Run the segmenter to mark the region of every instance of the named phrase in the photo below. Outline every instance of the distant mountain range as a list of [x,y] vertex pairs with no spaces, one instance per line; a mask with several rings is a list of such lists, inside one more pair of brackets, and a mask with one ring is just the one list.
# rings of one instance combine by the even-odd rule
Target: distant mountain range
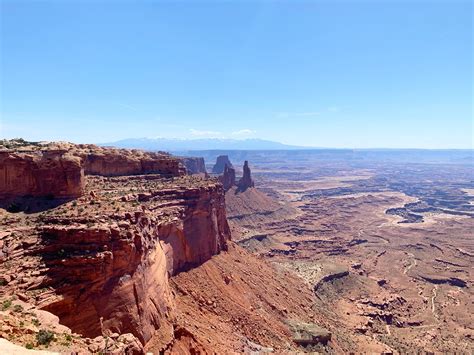
[[308,149],[308,147],[303,147],[288,145],[278,142],[259,139],[244,139],[240,140],[234,139],[220,139],[216,138],[208,139],[177,139],[155,138],[130,138],[108,143],[98,144],[102,146],[112,146],[120,148],[140,149],[154,151],[160,150],[163,151],[182,151],[205,150],[280,150],[303,149]]

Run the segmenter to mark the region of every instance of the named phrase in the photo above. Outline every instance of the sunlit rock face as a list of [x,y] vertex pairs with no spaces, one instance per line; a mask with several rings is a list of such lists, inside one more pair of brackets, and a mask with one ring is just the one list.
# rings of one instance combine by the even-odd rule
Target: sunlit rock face
[[73,198],[82,195],[84,187],[84,173],[80,158],[59,150],[58,151],[18,152],[12,152],[6,151],[0,152],[0,196],[4,197],[29,196],[44,196],[60,198]]

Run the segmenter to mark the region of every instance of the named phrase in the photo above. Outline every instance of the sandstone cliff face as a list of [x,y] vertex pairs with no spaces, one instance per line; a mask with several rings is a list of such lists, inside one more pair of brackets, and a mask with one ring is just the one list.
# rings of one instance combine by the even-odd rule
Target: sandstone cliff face
[[93,145],[76,145],[69,143],[51,143],[44,146],[39,145],[20,147],[14,151],[10,150],[0,151],[0,196],[7,197],[38,196],[48,196],[58,198],[72,198],[81,196],[84,188],[84,175],[116,176],[150,174],[160,174],[170,177],[182,176],[187,172],[179,159],[165,153],[143,152],[145,151],[108,148],[104,148]]
[[154,173],[158,173],[171,176],[177,176],[184,175],[186,171],[178,159],[164,154],[145,152],[137,150],[113,149],[99,149],[95,148],[88,153],[81,151],[75,153],[83,159],[85,174],[91,175],[112,176],[134,175]]
[[33,152],[17,152],[1,151],[0,156],[0,197],[21,196],[50,196],[58,198],[71,198],[80,196],[83,192],[84,186],[84,173],[81,164],[80,159],[61,151]]
[[1,281],[12,294],[22,294],[23,299],[58,316],[61,323],[83,336],[92,337],[115,333],[122,334],[131,333],[144,344],[158,333],[166,344],[174,337],[175,298],[169,284],[169,277],[199,265],[226,249],[230,234],[225,212],[224,191],[218,180],[185,175],[186,171],[179,159],[166,154],[102,148],[89,145],[74,145],[59,142],[56,146],[35,146],[34,150],[20,149],[15,153],[0,153],[0,191],[15,196],[29,194],[33,196],[78,197],[77,199],[41,209],[42,213],[23,214],[19,219],[0,208],[0,215],[12,216],[10,223],[3,219],[5,232],[0,230],[0,265]]
[[212,172],[215,174],[220,174],[224,172],[225,165],[226,166],[230,166],[228,167],[233,168],[232,164],[229,159],[227,155],[221,155],[217,157],[216,162],[213,168]]
[[205,162],[204,158],[200,157],[181,157],[180,159],[186,168],[188,174],[207,174],[207,172],[205,166]]
[[[17,244],[6,243],[4,259],[10,262],[20,255],[35,255],[36,264],[21,265],[25,289],[51,290],[36,298],[37,306],[57,315],[62,323],[76,332],[89,337],[95,337],[106,333],[133,333],[144,345],[158,329],[163,333],[163,337],[173,338],[171,327],[175,307],[168,280],[170,276],[199,265],[227,248],[230,233],[225,214],[224,195],[221,184],[213,180],[206,180],[185,176],[172,181],[163,180],[161,175],[111,178],[87,176],[89,188],[94,188],[94,197],[84,197],[78,200],[78,213],[70,214],[71,205],[56,215],[45,214],[38,220],[37,225],[21,238],[30,242]],[[117,193],[113,198],[106,189],[113,186]],[[97,211],[101,211],[101,216],[97,218]]]

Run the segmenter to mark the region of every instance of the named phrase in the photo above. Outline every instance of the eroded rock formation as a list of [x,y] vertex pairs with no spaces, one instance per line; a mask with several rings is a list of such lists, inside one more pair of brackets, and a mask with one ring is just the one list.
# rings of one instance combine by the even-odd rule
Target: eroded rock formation
[[[225,216],[222,190],[219,184],[210,184],[204,187],[190,188],[179,186],[137,195],[134,200],[155,206],[153,210],[142,210],[109,216],[101,224],[95,224],[90,215],[77,226],[77,220],[63,219],[47,219],[44,226],[39,229],[41,244],[35,252],[41,255],[48,270],[44,285],[54,288],[59,297],[45,300],[41,307],[59,316],[63,323],[83,335],[95,337],[104,329],[119,333],[132,333],[145,343],[149,340],[157,328],[168,321],[174,307],[168,284],[168,276],[202,263],[225,248],[230,235]],[[168,216],[163,219],[164,210],[156,207],[164,201],[167,205]],[[102,330],[100,321],[103,317]]]
[[118,176],[125,175],[158,174],[170,177],[185,175],[186,169],[182,164],[181,160],[166,153],[158,152],[146,152],[138,150],[114,149],[82,144],[78,145],[63,142],[40,145],[39,144],[22,146],[17,148],[0,150],[0,196],[7,197],[38,196],[45,196],[57,198],[74,198],[82,195],[84,186],[84,175]]
[[233,168],[232,164],[230,161],[228,156],[226,155],[221,155],[217,157],[216,162],[212,170],[213,173],[216,174],[221,174],[224,172],[225,166],[227,166],[231,168]]
[[79,149],[73,147],[73,154],[79,156],[83,161],[85,174],[90,175],[112,176],[131,175],[135,175],[157,173],[170,176],[177,176],[184,175],[186,171],[180,160],[168,154],[152,152],[146,152],[139,150],[116,149],[104,148],[91,145],[78,145]]
[[47,196],[61,198],[73,198],[82,195],[84,186],[84,174],[80,159],[62,150],[51,150],[47,151],[27,152],[0,151],[0,197],[29,196]]
[[235,169],[226,165],[224,169],[223,175],[219,175],[219,180],[222,184],[225,191],[227,191],[235,185],[236,183]]
[[238,184],[239,190],[244,191],[248,188],[253,187],[254,187],[254,182],[251,177],[251,171],[248,165],[248,161],[244,161],[243,171],[243,175],[241,179],[239,180]]
[[182,157],[180,158],[183,164],[186,168],[188,174],[205,174],[207,173],[205,165],[205,161],[204,158],[200,157]]
[[184,175],[185,171],[178,159],[165,154],[68,145],[68,153],[51,151],[51,147],[29,152],[2,153],[2,191],[25,194],[39,195],[43,193],[62,197],[83,196],[44,213],[31,216],[28,227],[12,225],[14,232],[0,233],[1,260],[7,262],[10,268],[2,270],[3,276],[1,282],[17,293],[32,290],[41,290],[24,296],[25,300],[58,316],[62,323],[83,336],[95,337],[111,333],[131,333],[145,344],[159,329],[164,339],[173,337],[174,300],[169,283],[169,277],[199,265],[227,248],[230,233],[225,213],[224,192],[220,183],[215,179],[205,179]]

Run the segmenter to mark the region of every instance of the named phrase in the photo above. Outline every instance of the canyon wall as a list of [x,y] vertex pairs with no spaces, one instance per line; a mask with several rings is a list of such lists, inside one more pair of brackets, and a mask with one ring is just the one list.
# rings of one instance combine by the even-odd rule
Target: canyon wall
[[82,158],[84,166],[85,174],[90,175],[112,176],[133,175],[156,173],[172,176],[184,175],[186,171],[180,160],[168,155],[157,153],[145,152],[136,150],[108,149],[101,149],[99,150],[94,150],[90,153],[78,152],[78,156]]
[[33,196],[76,197],[74,201],[64,201],[52,208],[47,206],[39,210],[44,212],[25,216],[29,221],[14,232],[0,233],[1,260],[9,263],[2,280],[14,294],[23,294],[24,300],[58,316],[62,323],[81,335],[93,338],[102,335],[132,333],[144,344],[159,331],[164,340],[173,338],[175,305],[169,282],[171,276],[200,265],[227,248],[230,233],[225,210],[224,191],[217,179],[203,179],[185,175],[186,171],[179,159],[164,153],[148,153],[139,151],[102,148],[89,145],[72,145],[68,143],[57,143],[64,150],[53,147],[0,153],[0,191],[15,196],[29,195]]
[[183,164],[186,168],[188,174],[205,174],[207,173],[205,165],[205,161],[204,158],[200,157],[181,157],[179,158]]
[[[44,220],[45,225],[39,228],[39,243],[34,251],[47,267],[46,277],[39,288],[49,287],[55,290],[54,295],[49,295],[40,302],[39,307],[58,315],[62,323],[84,336],[93,337],[101,335],[106,331],[113,333],[133,333],[144,345],[158,329],[165,332],[173,320],[174,301],[169,288],[168,277],[201,264],[226,248],[230,233],[225,214],[224,196],[221,184],[209,182],[206,186],[196,188],[181,186],[139,194],[134,199],[150,207],[110,216],[102,216],[103,221],[98,223],[93,216],[81,218],[49,218]],[[166,202],[166,210],[159,207]]]
[[84,186],[84,173],[82,168],[80,159],[63,151],[49,151],[45,153],[35,152],[20,152],[0,151],[0,197],[29,196],[48,196],[62,198],[72,198],[80,196],[83,192]]

